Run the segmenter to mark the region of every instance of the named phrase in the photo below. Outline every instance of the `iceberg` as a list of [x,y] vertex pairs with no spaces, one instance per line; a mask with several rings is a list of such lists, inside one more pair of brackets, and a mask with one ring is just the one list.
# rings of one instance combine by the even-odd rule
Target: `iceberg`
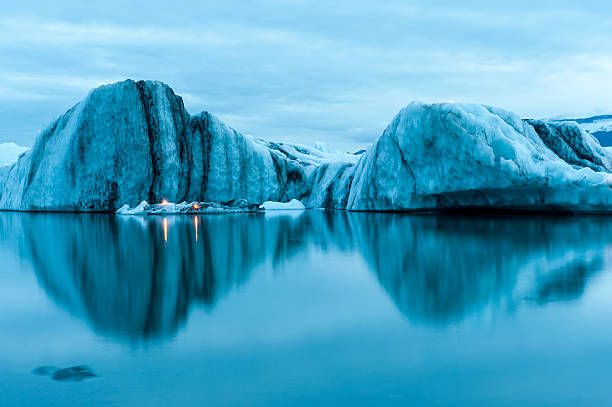
[[[359,211],[443,211],[466,210],[554,211],[584,213],[612,213],[612,158],[610,151],[575,123],[525,120],[510,112],[489,106],[454,103],[425,104],[415,102],[402,109],[371,147],[358,154],[331,152],[322,142],[313,147],[261,140],[239,133],[206,111],[194,116],[188,113],[181,98],[162,82],[127,80],[97,88],[42,132],[32,147],[10,166],[0,169],[0,209],[30,211],[89,211],[165,213],[193,213],[194,204],[210,211],[237,210],[257,210],[259,205],[300,201],[305,208],[341,209]],[[183,202],[160,207],[161,202]],[[159,203],[139,207],[143,201]]]
[[308,174],[319,163],[335,156],[311,149],[266,142],[245,136],[226,126],[206,111],[191,117],[184,108],[182,100],[166,85],[159,82],[129,80],[96,89],[43,131],[31,149],[16,163],[0,174],[0,208],[15,210],[115,211],[125,204],[133,206],[144,200],[151,202],[169,201],[174,202],[218,202],[242,199],[256,203],[267,201],[286,201],[306,194],[305,187]]
[[413,103],[400,111],[378,140],[358,162],[351,185],[346,208],[352,210],[503,210],[520,211],[527,210],[593,213],[608,213],[612,208],[612,177],[610,173],[610,155],[593,137],[573,124],[541,126],[537,123],[526,121],[511,112],[488,106],[452,103],[429,104]]

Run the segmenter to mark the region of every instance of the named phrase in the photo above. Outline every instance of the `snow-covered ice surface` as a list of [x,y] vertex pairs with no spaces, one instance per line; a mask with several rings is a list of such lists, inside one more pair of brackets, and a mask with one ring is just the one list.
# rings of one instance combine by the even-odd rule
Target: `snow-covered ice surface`
[[83,211],[99,210],[129,212],[141,202],[185,202],[181,204],[147,206],[146,213],[191,213],[196,202],[211,211],[240,210],[234,203],[240,201],[256,207],[267,201],[278,202],[301,201],[306,208],[329,208],[355,210],[433,210],[482,209],[593,212],[612,212],[612,155],[577,124],[523,120],[510,112],[487,106],[450,103],[432,104],[413,103],[400,111],[375,144],[362,154],[333,153],[322,142],[313,147],[259,140],[232,130],[206,111],[193,117],[185,110],[182,99],[161,82],[127,80],[95,89],[83,100],[43,131],[32,148],[11,166],[0,169],[0,209]]
[[285,203],[281,202],[267,201],[260,205],[259,208],[265,210],[304,210],[305,208],[304,204],[300,201],[296,199],[292,199],[291,201]]
[[21,154],[25,152],[29,148],[20,146],[14,143],[0,143],[0,167],[6,166],[15,163],[18,159]]
[[532,120],[527,120],[528,123],[533,126],[542,141],[559,157],[576,168],[588,167],[596,171],[609,172],[612,168],[612,161],[608,153],[591,134],[587,133],[574,123],[562,122],[558,123],[554,123]]
[[579,127],[597,138],[602,146],[612,146],[612,114],[607,114],[605,115],[599,115],[588,117],[569,119],[566,118],[560,119],[553,120],[559,122],[561,121],[570,122],[575,122]]

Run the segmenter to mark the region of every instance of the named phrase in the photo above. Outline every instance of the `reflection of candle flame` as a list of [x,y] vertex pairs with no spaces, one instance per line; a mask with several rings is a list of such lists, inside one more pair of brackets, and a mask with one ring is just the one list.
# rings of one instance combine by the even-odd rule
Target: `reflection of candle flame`
[[194,216],[195,233],[195,241],[198,242],[198,217],[196,216],[195,218]]
[[165,217],[163,220],[164,238],[164,239],[167,244],[168,238],[167,236],[168,232],[168,225],[167,220]]

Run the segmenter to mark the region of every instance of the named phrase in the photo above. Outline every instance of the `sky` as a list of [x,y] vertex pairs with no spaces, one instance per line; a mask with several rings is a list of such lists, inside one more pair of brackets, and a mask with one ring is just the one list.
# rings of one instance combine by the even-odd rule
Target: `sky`
[[612,112],[612,2],[604,1],[426,1],[301,1],[297,0],[257,1],[146,1],[108,0],[91,5],[81,0],[56,0],[49,2],[25,0],[0,4],[0,141],[30,146],[40,130],[88,94],[89,89],[128,78],[161,80],[173,88],[193,115],[207,109],[240,132],[260,138],[311,145],[324,140],[332,149],[349,150],[360,148],[374,141],[400,108],[415,100],[426,102],[452,101],[489,104],[511,110],[525,117],[582,116]]

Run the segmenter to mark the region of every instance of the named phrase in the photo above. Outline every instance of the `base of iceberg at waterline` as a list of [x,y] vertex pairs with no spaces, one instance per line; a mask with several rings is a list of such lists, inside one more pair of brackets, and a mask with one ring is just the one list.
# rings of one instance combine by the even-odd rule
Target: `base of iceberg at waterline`
[[209,202],[195,202],[189,203],[183,202],[178,204],[165,201],[157,204],[150,204],[146,201],[143,201],[138,205],[132,208],[127,203],[115,212],[116,215],[130,216],[139,215],[158,215],[181,214],[209,214],[232,213],[240,213],[264,211],[279,210],[306,210],[305,205],[299,200],[293,199],[288,202],[283,202],[267,201],[260,205],[250,203],[245,200],[237,200],[223,203]]
[[133,208],[126,204],[115,212],[116,215],[132,216],[137,215],[161,215],[184,214],[191,215],[196,214],[213,214],[257,212],[257,204],[252,204],[244,200],[237,200],[235,201],[222,203],[210,202],[196,202],[188,203],[184,202],[176,204],[177,203],[164,202],[156,204],[150,204],[146,201],[142,201],[139,205]]

